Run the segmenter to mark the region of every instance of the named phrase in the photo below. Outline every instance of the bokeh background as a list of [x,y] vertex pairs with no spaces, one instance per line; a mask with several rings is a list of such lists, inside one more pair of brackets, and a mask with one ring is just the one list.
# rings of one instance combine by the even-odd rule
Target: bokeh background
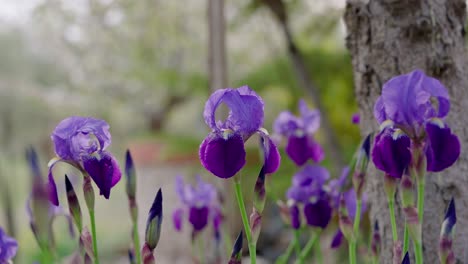
[[[137,163],[138,183],[138,200],[140,207],[140,233],[144,231],[147,211],[158,188],[163,187],[165,216],[161,241],[156,253],[161,263],[190,263],[190,235],[187,227],[183,233],[175,233],[171,221],[171,213],[178,203],[174,190],[174,176],[182,175],[190,182],[197,173],[224,189],[224,183],[204,170],[198,161],[198,147],[208,131],[202,117],[204,102],[215,87],[211,87],[209,61],[210,48],[208,9],[209,1],[199,0],[172,1],[162,0],[0,0],[0,225],[19,240],[20,249],[15,263],[31,263],[38,257],[38,248],[33,238],[25,208],[30,189],[30,176],[24,160],[25,148],[32,145],[38,150],[44,174],[47,169],[47,162],[54,156],[49,134],[59,121],[70,115],[91,116],[107,120],[110,125],[113,141],[111,149],[122,165],[126,148],[130,149]],[[298,99],[305,99],[311,107],[321,107],[322,119],[329,122],[331,129],[321,129],[316,136],[328,153],[334,151],[339,159],[327,155],[324,163],[336,178],[351,156],[360,139],[358,127],[351,123],[351,116],[358,110],[354,98],[350,57],[344,45],[345,31],[341,18],[345,0],[294,0],[280,1],[258,0],[226,0],[224,10],[227,87],[236,87],[247,84],[265,99],[265,128],[271,131],[273,119],[286,108],[296,112]],[[112,190],[111,200],[97,199],[97,221],[100,253],[104,263],[126,263],[127,250],[130,244],[130,221],[123,180]],[[277,173],[268,178],[267,218],[259,244],[260,255],[272,261],[284,249],[291,236],[279,218],[275,200],[284,198],[284,194],[296,169],[284,154],[281,167]],[[291,50],[284,33],[284,17],[280,17],[275,2],[285,3],[283,10],[292,37],[322,105],[315,105],[309,88],[300,83],[290,54]],[[248,165],[244,171],[244,195],[250,197],[259,167],[255,140],[250,140]],[[76,239],[70,238],[64,220],[59,218],[54,228],[57,238],[57,250],[65,258],[76,249]],[[81,183],[77,172],[64,165],[57,170],[72,175],[75,185]],[[235,230],[241,219],[235,211],[226,229]],[[326,143],[331,132],[336,138],[334,147]],[[60,188],[64,188],[61,176],[57,177]],[[323,249],[328,248],[329,242],[323,241]],[[61,203],[67,205],[62,194]]]

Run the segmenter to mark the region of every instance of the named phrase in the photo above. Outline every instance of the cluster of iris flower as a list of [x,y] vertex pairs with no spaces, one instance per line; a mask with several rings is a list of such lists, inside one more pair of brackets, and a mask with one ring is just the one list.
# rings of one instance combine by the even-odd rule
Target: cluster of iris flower
[[[357,264],[356,247],[361,240],[360,221],[367,208],[367,197],[364,191],[369,160],[384,173],[384,184],[389,206],[393,239],[393,263],[410,263],[409,244],[411,237],[416,264],[423,264],[422,245],[422,230],[426,171],[439,172],[453,165],[459,157],[461,149],[459,140],[445,121],[451,107],[448,92],[439,81],[418,70],[406,74],[394,77],[385,83],[373,110],[380,127],[375,137],[371,134],[365,137],[358,147],[349,167],[345,167],[339,177],[332,178],[328,170],[319,164],[325,159],[324,150],[314,137],[320,126],[320,113],[307,107],[305,101],[299,101],[299,117],[288,111],[280,113],[273,126],[276,137],[271,137],[263,125],[265,105],[261,97],[247,86],[222,89],[213,93],[206,102],[203,117],[211,131],[201,143],[199,153],[201,165],[218,179],[232,180],[243,226],[232,249],[229,264],[239,264],[242,260],[242,240],[246,237],[251,263],[256,264],[256,246],[260,233],[266,198],[267,175],[278,171],[281,159],[275,138],[286,139],[285,153],[298,166],[286,195],[287,204],[279,207],[295,235],[285,253],[278,259],[277,263],[287,263],[295,250],[297,263],[305,263],[312,248],[318,248],[314,255],[320,262],[320,234],[329,224],[336,213],[339,227],[332,239],[331,248],[337,248],[345,237],[349,247],[349,263]],[[74,235],[74,225],[79,232],[78,247],[72,263],[99,263],[94,205],[95,201],[93,181],[103,198],[109,199],[112,188],[120,181],[122,174],[116,158],[107,149],[111,143],[109,125],[103,120],[88,117],[72,116],[60,122],[51,134],[56,156],[49,162],[47,183],[42,177],[37,155],[33,149],[28,149],[27,158],[32,174],[32,188],[27,207],[31,228],[42,253],[40,257],[42,263],[54,263],[57,259],[52,228],[53,219],[59,214],[66,214],[70,223],[70,235]],[[183,178],[178,176],[175,183],[180,206],[172,213],[174,228],[180,232],[187,221],[191,226],[193,242],[206,227],[212,227],[216,243],[220,243],[221,227],[224,217],[220,194],[214,186],[198,177],[195,185],[185,184]],[[159,241],[161,231],[163,198],[161,188],[157,191],[148,215],[143,246],[140,247],[135,169],[131,154],[127,150],[125,162],[126,190],[132,224],[132,243],[128,252],[130,263],[155,264],[154,251]],[[249,218],[242,193],[242,169],[246,163],[245,142],[257,134],[261,156],[258,175],[253,191],[252,211]],[[81,208],[74,187],[77,183],[64,176],[69,215],[60,205],[54,167],[59,161],[68,164],[81,172],[83,193],[90,219],[91,231],[83,223]],[[452,246],[456,221],[455,201],[451,199],[440,232],[439,255],[441,264],[452,264],[456,261]],[[0,263],[11,263],[18,249],[18,243],[0,228]],[[398,238],[395,214],[395,196],[399,187],[405,220],[403,241]],[[370,247],[371,263],[378,263],[381,249],[381,237],[377,220],[373,226]],[[218,109],[223,103],[230,110],[224,120],[216,120]],[[311,230],[310,239],[303,248],[300,242],[305,230]],[[359,124],[359,114],[352,117],[352,123]],[[217,257],[216,263],[223,262]]]

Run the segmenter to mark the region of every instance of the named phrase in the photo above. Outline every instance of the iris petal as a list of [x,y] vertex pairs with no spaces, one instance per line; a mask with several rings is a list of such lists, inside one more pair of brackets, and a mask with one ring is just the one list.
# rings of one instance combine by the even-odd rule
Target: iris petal
[[183,216],[183,209],[179,208],[174,211],[172,216],[173,220],[173,222],[174,226],[177,231],[181,231],[182,230]]
[[328,202],[329,201],[323,200],[325,199],[321,199],[315,203],[309,203],[305,205],[304,210],[304,214],[308,225],[318,227],[325,228],[328,224],[331,218],[332,214],[332,209]]
[[207,225],[208,221],[209,208],[208,207],[204,207],[200,208],[192,207],[189,212],[189,221],[192,225],[195,231],[199,231],[201,230]]
[[109,153],[103,152],[100,157],[92,156],[86,157],[83,162],[84,168],[88,174],[89,174],[100,190],[100,194],[104,196],[104,197],[109,200],[111,188],[119,181],[121,177],[121,173],[119,168],[115,160]]
[[393,129],[386,129],[376,136],[374,146],[372,152],[372,158],[373,162],[377,168],[396,178],[401,178],[404,171],[408,166],[411,160],[411,153],[409,149],[410,145],[410,139],[405,135],[401,135],[396,138],[393,138]]
[[311,138],[307,136],[298,137],[294,136],[289,136],[286,148],[286,152],[291,159],[299,166],[301,166],[306,163],[308,159],[312,159],[315,162],[321,162],[324,158],[324,152],[321,146]]
[[58,194],[57,191],[57,187],[53,177],[52,170],[52,166],[50,169],[49,167],[48,180],[48,187],[49,199],[52,204],[56,206],[60,205],[59,204]]
[[342,243],[343,238],[343,234],[339,228],[338,229],[333,237],[330,248],[334,249],[338,248]]
[[229,178],[233,176],[245,165],[246,159],[246,154],[242,137],[238,134],[230,134],[226,139],[219,133],[214,132],[209,134],[201,144],[199,154],[202,165],[209,171],[221,178]]
[[426,126],[426,131],[428,136],[429,142],[428,146],[426,150],[427,164],[427,170],[435,172],[441,171],[455,163],[459,156],[461,148],[459,139],[456,135],[452,133],[449,127],[440,128],[437,124],[428,123]]

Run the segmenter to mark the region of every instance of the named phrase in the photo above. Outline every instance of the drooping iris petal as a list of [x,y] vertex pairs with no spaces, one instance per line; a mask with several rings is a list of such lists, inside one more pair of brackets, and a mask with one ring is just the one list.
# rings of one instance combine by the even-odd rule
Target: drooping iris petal
[[214,132],[209,134],[201,144],[199,152],[200,159],[204,167],[215,175],[221,178],[229,178],[233,176],[245,165],[246,159],[246,153],[244,147],[244,142],[242,138],[239,134],[229,134],[226,139],[219,133]]
[[318,227],[325,228],[328,224],[330,221],[332,214],[332,209],[328,201],[324,199],[321,199],[314,203],[309,203],[305,205],[304,210],[304,214],[308,225]]
[[335,249],[339,247],[342,243],[343,238],[343,234],[339,228],[338,229],[333,237],[330,247],[333,249]]
[[104,196],[104,197],[109,200],[111,188],[119,181],[121,177],[121,173],[119,168],[115,160],[109,153],[103,152],[100,157],[92,156],[86,157],[83,163],[85,171],[89,174],[100,190],[100,194]]
[[182,230],[183,218],[183,209],[181,208],[174,210],[172,217],[173,218],[173,222],[174,226],[177,231],[181,231]]
[[97,150],[104,150],[111,144],[111,136],[109,132],[109,125],[103,120],[88,117],[72,116],[61,121],[54,130],[51,136],[57,156],[65,160],[72,160],[79,161],[84,153],[88,155]]
[[321,146],[307,135],[301,137],[291,136],[288,138],[288,142],[286,148],[286,152],[291,159],[299,166],[301,166],[307,162],[307,160],[311,159],[315,162],[321,162],[324,158],[324,152]]
[[372,152],[372,158],[373,162],[377,168],[396,178],[401,178],[404,171],[408,166],[411,160],[411,153],[409,149],[410,145],[410,140],[405,134],[394,135],[393,130],[389,129],[386,129],[380,133],[376,136],[374,146]]
[[258,133],[260,134],[261,138],[261,142],[264,158],[264,172],[265,174],[274,173],[279,167],[281,158],[277,147],[273,140],[266,133],[259,129]]
[[295,204],[291,206],[290,206],[289,210],[291,221],[291,225],[293,229],[299,229],[301,225],[301,218],[299,209],[297,205]]
[[428,136],[428,145],[426,150],[427,162],[427,170],[435,172],[441,171],[451,166],[459,157],[461,148],[459,139],[456,135],[452,133],[450,128],[446,126],[447,127],[442,128],[435,124],[431,123],[426,123],[426,132]]
[[[230,129],[239,132],[245,139],[261,127],[263,123],[264,112],[263,110],[264,104],[260,97],[247,86],[244,86],[237,89],[224,89],[218,90],[211,95],[205,105],[204,114],[204,118],[207,125],[214,130],[225,129]],[[217,123],[215,117],[217,108],[223,103],[226,104],[230,110],[227,119],[223,122],[221,124]]]
[[199,208],[195,207],[191,207],[189,213],[189,221],[192,225],[195,231],[199,231],[201,230],[207,225],[208,221],[209,208],[207,207],[203,207]]
[[417,125],[423,124],[425,120],[434,117],[445,117],[449,111],[450,105],[448,92],[444,86],[437,80],[424,74],[422,70],[415,70],[410,73],[394,77],[384,84],[382,91],[382,95],[379,99],[374,109],[374,114],[380,123],[382,116],[380,111],[382,103],[386,118],[391,120],[398,125],[410,127]]
[[59,202],[57,188],[55,181],[53,177],[52,170],[52,168],[53,167],[49,168],[48,179],[48,188],[49,200],[53,205],[58,206],[59,204]]

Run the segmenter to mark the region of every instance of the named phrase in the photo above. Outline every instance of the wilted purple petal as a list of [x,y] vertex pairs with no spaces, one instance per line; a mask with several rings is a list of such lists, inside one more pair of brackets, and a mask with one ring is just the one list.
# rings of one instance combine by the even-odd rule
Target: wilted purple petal
[[57,156],[65,160],[72,160],[79,161],[83,155],[89,155],[97,151],[105,150],[111,144],[111,136],[109,132],[109,125],[103,120],[87,117],[72,116],[61,121],[54,130],[51,136]]
[[427,170],[435,172],[441,171],[453,165],[458,158],[459,157],[461,148],[459,139],[456,135],[452,133],[449,127],[440,128],[437,124],[428,123],[426,126],[426,130],[428,137],[428,146],[426,150],[427,162]]
[[191,207],[189,213],[189,221],[192,225],[195,231],[199,231],[201,230],[207,225],[208,221],[209,208],[207,207],[203,207],[199,208],[195,207]]
[[209,134],[201,144],[199,154],[202,165],[209,171],[221,178],[229,178],[235,175],[245,164],[246,160],[245,161],[246,154],[242,137],[238,134],[229,134],[226,139],[218,133],[213,132]]
[[343,234],[339,228],[338,228],[334,236],[333,237],[330,247],[333,249],[335,249],[339,247],[342,243],[343,238]]
[[181,208],[174,210],[172,217],[173,218],[173,222],[174,226],[177,231],[181,231],[182,230],[183,218],[183,209]]
[[324,159],[324,152],[321,146],[311,138],[306,135],[301,137],[291,136],[288,138],[288,142],[286,148],[286,152],[291,159],[299,166],[301,166],[306,163],[310,159],[314,160],[313,161],[318,163]]
[[[229,129],[240,132],[243,135],[244,139],[260,128],[263,122],[263,102],[259,96],[249,88],[246,85],[237,89],[230,89],[230,88],[218,90],[213,93],[205,104],[204,114],[204,118],[207,125],[214,130],[225,129]],[[215,116],[217,108],[223,103],[226,104],[230,110],[229,115],[225,121],[220,124],[216,122]]]
[[13,238],[8,236],[0,226],[0,263],[7,263],[16,255],[18,247],[18,245],[17,241]]
[[407,136],[403,134],[395,135],[391,129],[386,129],[380,133],[376,136],[374,145],[372,153],[372,158],[373,162],[377,168],[396,178],[401,178],[402,174],[409,164],[411,160],[411,153],[409,149],[410,145],[410,140]]
[[325,228],[328,224],[330,221],[332,214],[332,209],[328,201],[323,199],[321,199],[314,203],[309,203],[305,205],[304,210],[304,214],[308,225],[318,227]]
[[100,157],[92,156],[86,157],[83,162],[84,168],[88,174],[89,174],[100,190],[100,194],[104,196],[107,199],[109,199],[111,188],[119,181],[121,177],[121,173],[117,163],[115,159],[109,153],[103,152]]

